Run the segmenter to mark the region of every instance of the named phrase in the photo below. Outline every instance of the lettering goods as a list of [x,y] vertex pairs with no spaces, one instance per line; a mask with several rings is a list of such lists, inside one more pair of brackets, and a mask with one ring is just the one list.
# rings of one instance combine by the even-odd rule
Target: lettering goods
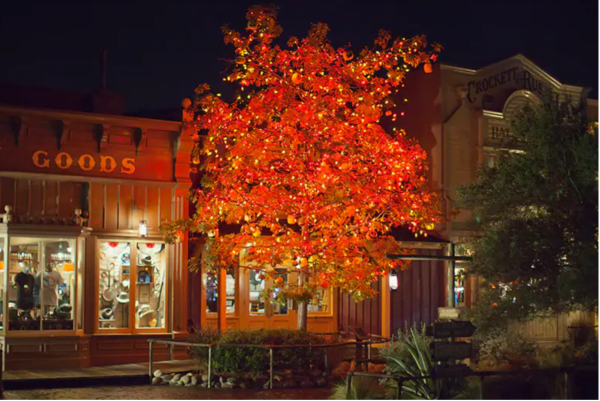
[[65,170],[77,165],[80,169],[87,172],[95,170],[99,172],[103,172],[107,173],[118,172],[129,175],[135,173],[135,158],[123,158],[119,166],[116,160],[110,156],[99,156],[98,159],[89,154],[82,154],[77,160],[73,160],[72,156],[65,152],[60,152],[52,159],[47,151],[39,150],[33,153],[32,160],[34,165],[40,168],[49,168],[52,162],[59,168]]
[[476,102],[479,94],[514,81],[525,89],[538,94],[543,94],[545,90],[545,85],[542,81],[535,79],[533,75],[528,71],[525,70],[519,73],[519,67],[515,67],[490,76],[480,80],[471,81],[467,84],[468,88],[467,98],[471,104],[472,103]]

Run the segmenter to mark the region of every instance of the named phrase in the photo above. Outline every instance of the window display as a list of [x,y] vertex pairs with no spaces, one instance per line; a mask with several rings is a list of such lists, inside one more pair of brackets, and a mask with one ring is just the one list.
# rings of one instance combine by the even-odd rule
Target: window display
[[[285,304],[282,304],[275,302],[272,303],[273,307],[273,314],[278,315],[284,315],[288,314],[288,308],[291,301],[292,300],[288,300]],[[280,279],[283,280],[284,286],[288,283],[288,268],[276,268],[274,278],[276,282]],[[272,295],[274,300],[276,298],[279,291],[279,287],[275,287]]]
[[[73,330],[73,308],[75,289],[75,241],[67,239],[43,239],[14,237],[10,239],[9,273],[9,330]],[[44,253],[39,253],[42,248]],[[43,322],[40,328],[40,321]]]
[[166,328],[165,311],[166,300],[165,295],[166,289],[165,285],[167,272],[165,254],[166,256],[165,244],[155,243],[137,243],[137,264],[136,269],[137,273],[136,288],[136,328]]
[[265,289],[265,281],[262,273],[255,270],[250,269],[250,280],[249,303],[250,315],[263,315],[265,312],[265,304],[261,294]]
[[118,329],[130,327],[129,319],[130,287],[130,251],[131,247],[129,242],[100,241],[99,276],[99,329]]
[[307,310],[309,313],[320,312],[329,312],[330,310],[331,289],[326,289],[318,287],[315,294],[314,298],[311,300],[307,306]]
[[[206,313],[218,313],[218,273],[203,273],[203,280],[206,296]],[[226,313],[235,313],[235,296],[236,288],[235,284],[236,280],[235,270],[227,273],[226,280]]]
[[465,269],[462,267],[455,267],[454,278],[454,285],[455,297],[454,301],[456,306],[465,306]]
[[6,256],[5,249],[6,245],[5,242],[6,238],[1,236],[0,237],[0,331],[4,326],[4,317],[3,313],[4,309],[4,289],[5,267],[5,254]]

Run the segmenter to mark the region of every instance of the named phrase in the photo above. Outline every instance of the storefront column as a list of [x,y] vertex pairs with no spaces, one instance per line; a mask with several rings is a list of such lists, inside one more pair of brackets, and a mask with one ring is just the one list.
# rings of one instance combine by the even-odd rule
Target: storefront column
[[226,269],[222,268],[219,272],[218,281],[218,295],[217,297],[218,305],[217,309],[218,313],[218,328],[219,332],[223,332],[227,329],[226,318],[226,287],[227,273]]

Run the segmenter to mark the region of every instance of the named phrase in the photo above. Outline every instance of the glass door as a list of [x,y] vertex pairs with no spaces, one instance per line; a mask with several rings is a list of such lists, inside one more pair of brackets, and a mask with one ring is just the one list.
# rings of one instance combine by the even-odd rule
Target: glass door
[[99,271],[98,290],[98,326],[99,330],[126,331],[131,327],[130,322],[130,299],[131,277],[131,242],[127,241],[99,241],[99,262],[98,267]]
[[286,267],[279,267],[274,270],[272,278],[267,278],[263,272],[247,268],[241,269],[247,281],[248,295],[247,297],[248,301],[247,317],[248,327],[254,329],[287,328],[291,328],[294,313],[291,309],[290,301],[280,301],[277,297],[279,290],[275,284],[279,281],[286,284],[290,278],[290,273]]

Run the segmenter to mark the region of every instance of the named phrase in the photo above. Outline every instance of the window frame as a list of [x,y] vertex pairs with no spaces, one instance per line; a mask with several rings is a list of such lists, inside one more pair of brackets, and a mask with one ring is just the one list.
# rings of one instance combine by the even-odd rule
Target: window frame
[[[171,274],[169,270],[169,264],[170,250],[168,245],[165,241],[152,238],[138,238],[114,237],[97,237],[95,243],[94,296],[94,334],[99,335],[124,334],[141,334],[168,333],[170,329],[170,324],[171,312],[170,308],[171,304],[169,297],[170,294],[169,289],[171,278]],[[100,304],[99,300],[100,294],[99,290],[100,264],[100,244],[108,242],[127,242],[130,246],[130,279],[129,302],[129,327],[125,328],[104,328],[100,327]],[[165,245],[164,255],[165,265],[165,277],[164,290],[165,306],[164,310],[165,322],[164,327],[160,328],[136,328],[136,316],[135,305],[137,297],[137,243],[152,243]]]

